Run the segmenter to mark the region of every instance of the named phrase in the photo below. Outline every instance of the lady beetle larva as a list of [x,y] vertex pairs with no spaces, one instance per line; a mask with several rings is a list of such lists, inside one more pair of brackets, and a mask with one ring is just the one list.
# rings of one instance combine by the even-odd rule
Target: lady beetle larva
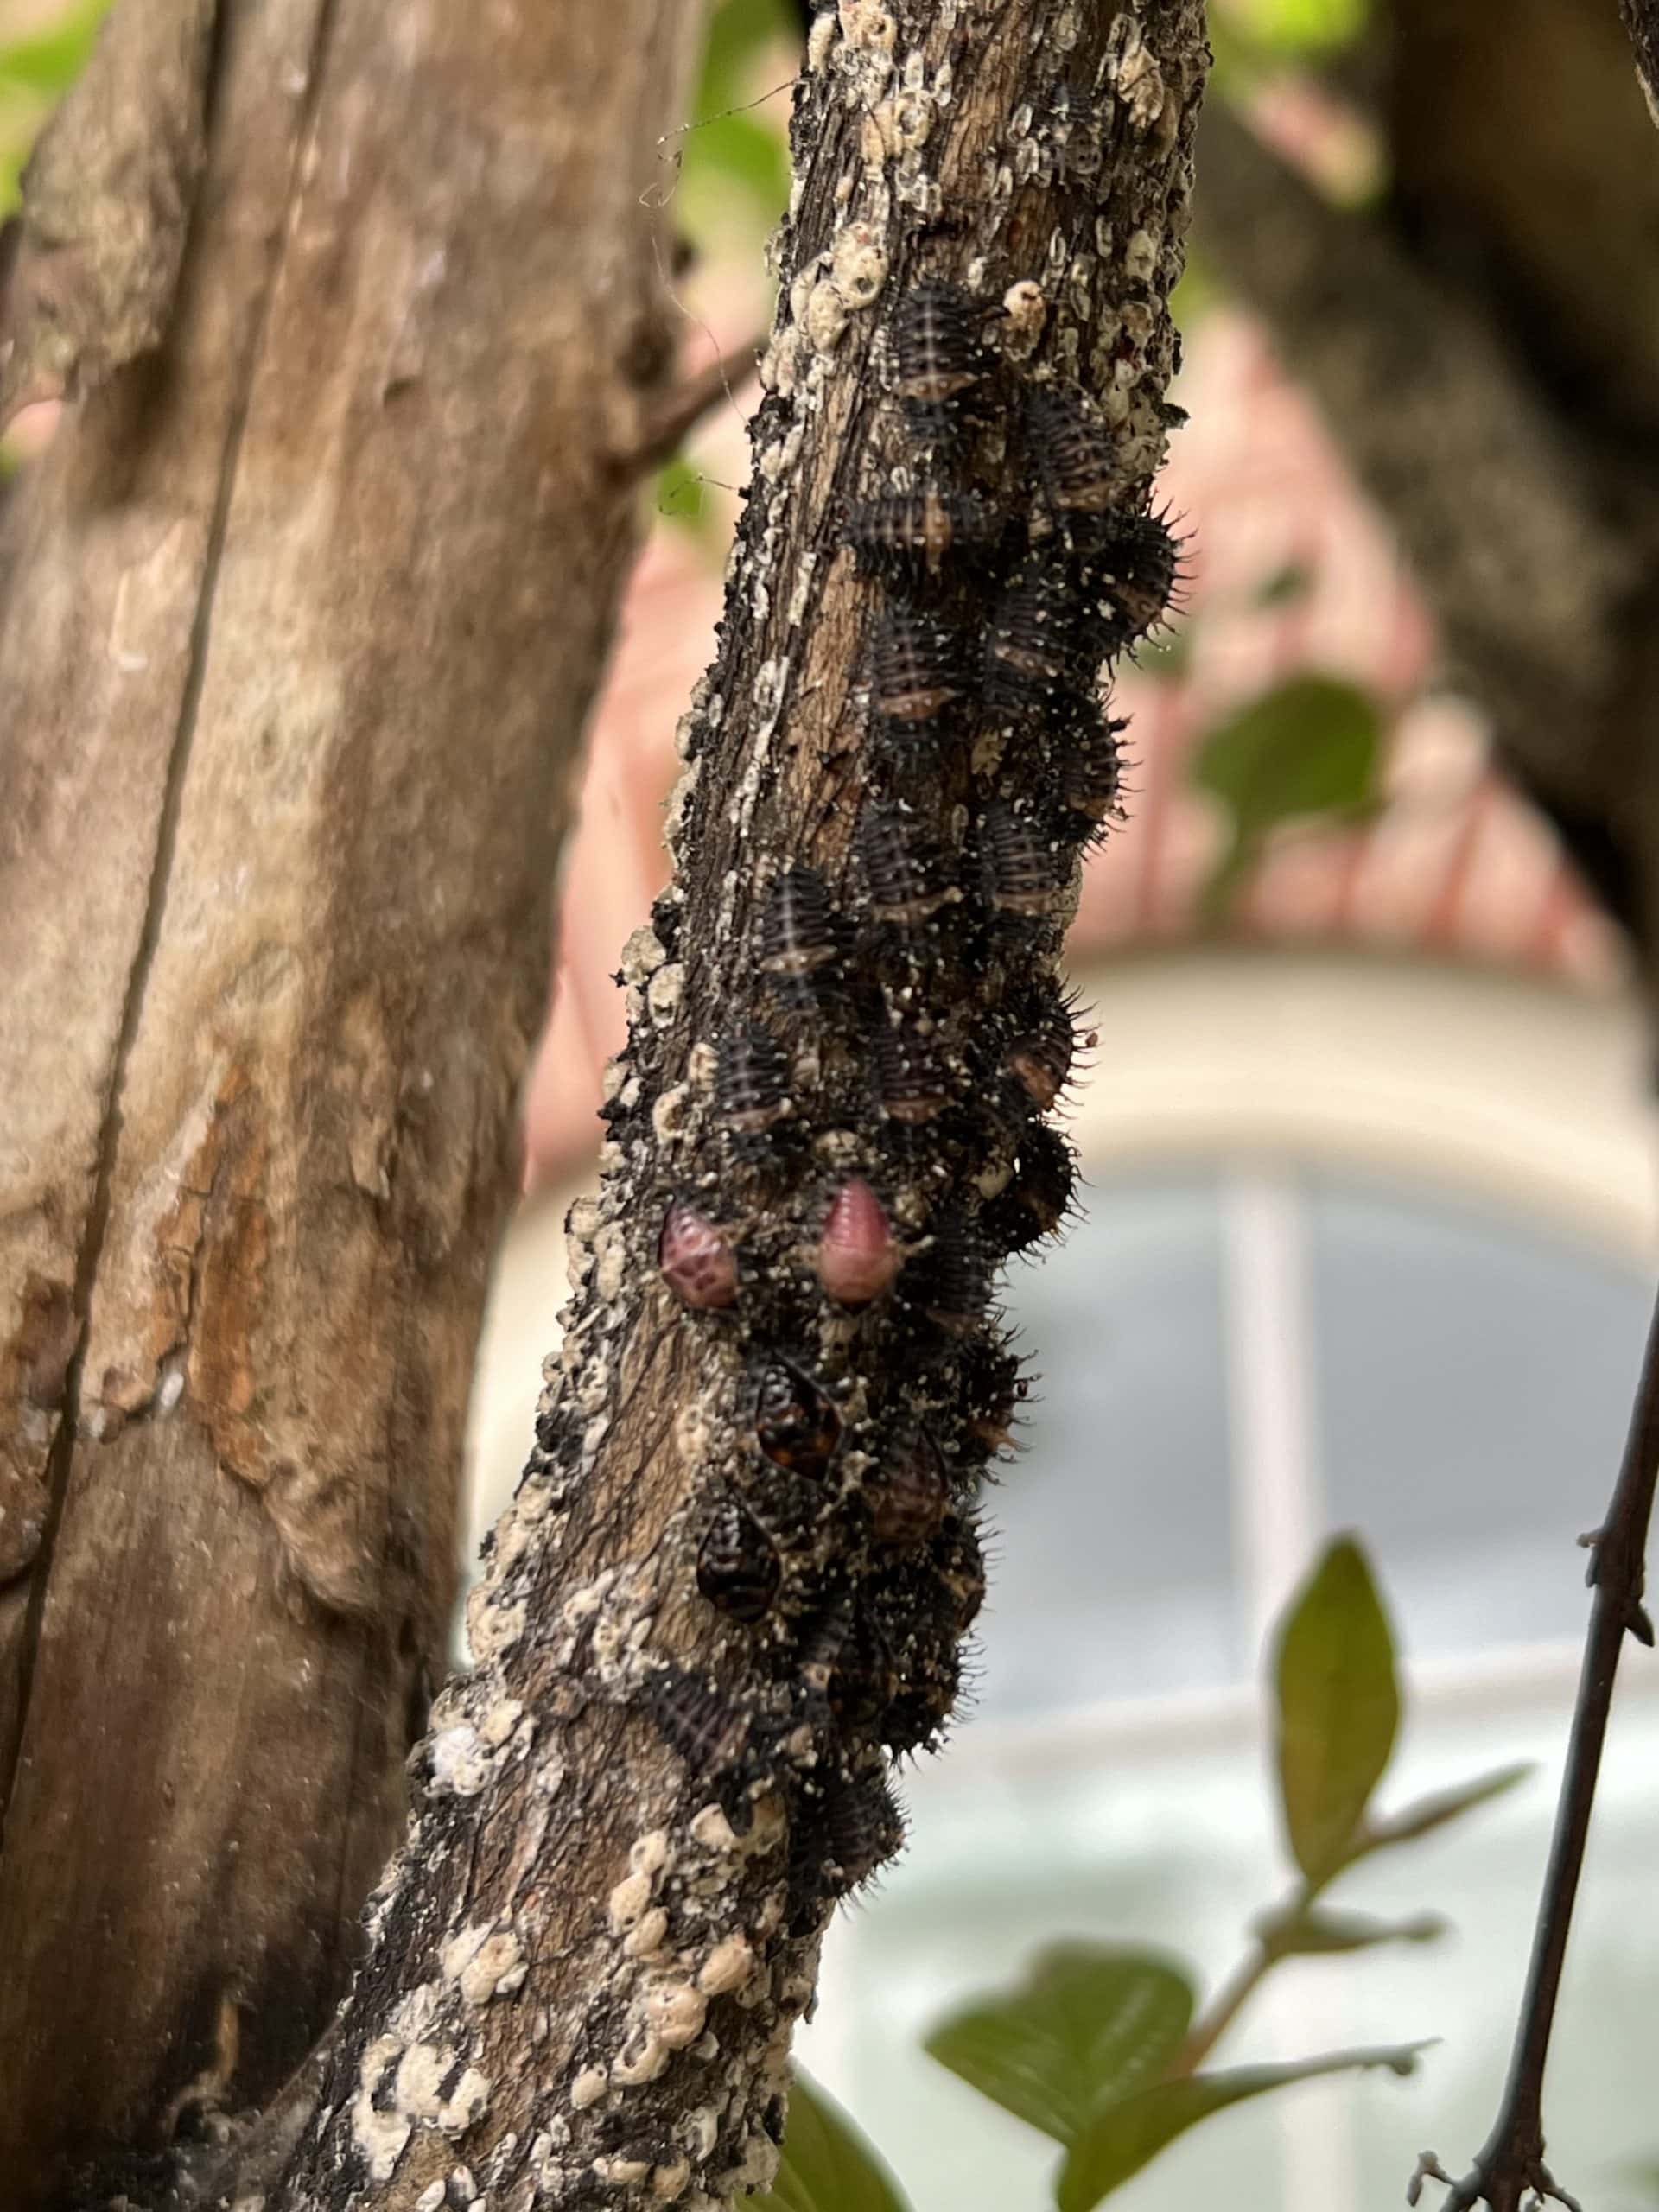
[[1120,738],[1128,723],[1103,715],[1072,731],[1061,767],[1060,794],[1065,805],[1097,829],[1118,813],[1121,803],[1122,760]]
[[1116,654],[1160,626],[1175,600],[1182,580],[1182,543],[1171,531],[1165,515],[1116,516],[1086,564],[1084,583],[1092,606],[1091,626],[1103,659]]
[[1083,603],[1076,579],[1063,569],[1033,560],[1020,570],[995,603],[983,643],[983,693],[986,705],[1002,711],[1075,709],[1085,676],[1077,632]]
[[890,334],[892,385],[912,429],[922,435],[947,440],[954,434],[957,407],[989,375],[993,362],[982,340],[988,314],[983,305],[957,286],[930,281],[913,286],[899,301]]
[[668,1666],[652,1676],[645,1691],[647,1709],[663,1738],[697,1776],[710,1779],[736,1764],[747,1749],[752,1728],[751,1716],[714,1681]]
[[858,829],[857,849],[868,910],[878,919],[907,928],[916,926],[935,914],[951,895],[946,863],[940,847],[922,823],[899,806],[870,803],[863,808]]
[[1027,395],[1026,423],[1032,460],[1047,505],[1058,522],[1074,530],[1080,524],[1092,541],[1100,518],[1109,513],[1119,480],[1112,440],[1108,428],[1076,386],[1047,383],[1032,385]]
[[887,737],[900,743],[943,730],[967,689],[960,639],[938,617],[900,603],[886,608],[873,627],[869,645],[870,701],[875,728]]
[[1058,1099],[1070,1077],[1076,1052],[1076,1027],[1070,1005],[1057,995],[1038,1007],[1034,1020],[1010,1041],[1004,1052],[1002,1067],[1039,1112],[1048,1112]]
[[1032,810],[1005,800],[993,800],[985,806],[981,819],[981,845],[988,872],[990,902],[1000,912],[1028,917],[1050,916],[1061,902],[1072,868],[1070,855]]
[[735,1500],[728,1497],[717,1503],[698,1549],[696,1576],[701,1593],[713,1605],[737,1620],[753,1624],[769,1611],[781,1583],[781,1565],[777,1550],[753,1516]]
[[983,1239],[974,1222],[963,1214],[947,1217],[934,1230],[932,1244],[923,1262],[921,1281],[911,1294],[913,1301],[935,1325],[952,1334],[969,1335],[981,1325],[992,1293],[992,1265]]
[[843,1893],[858,1888],[903,1848],[905,1833],[904,1815],[885,1777],[873,1773],[845,1784],[831,1792],[823,1824],[823,1874],[831,1893]]
[[722,1039],[717,1052],[715,1093],[716,1116],[722,1126],[736,1139],[751,1143],[770,1132],[791,1112],[788,1066],[782,1049],[770,1032],[759,1024]]
[[759,966],[777,997],[792,1008],[819,1004],[836,988],[840,952],[834,907],[823,878],[811,868],[798,865],[786,869],[772,884],[763,908],[759,931]]
[[843,533],[863,574],[908,580],[938,580],[949,569],[976,563],[994,551],[1001,534],[1001,521],[983,499],[974,493],[956,492],[938,485],[925,485],[912,492],[883,496],[854,504],[847,509]]
[[885,1027],[876,1039],[875,1056],[878,1092],[882,1112],[889,1119],[913,1127],[931,1121],[944,1111],[950,1101],[950,1087],[944,1067],[928,1039],[909,1023]]
[[1002,1250],[1012,1254],[1027,1250],[1046,1237],[1058,1235],[1074,1211],[1077,1181],[1076,1149],[1067,1138],[1050,1125],[1039,1122],[1031,1123],[1020,1135],[1014,1175],[1006,1188],[984,1209],[983,1224]]

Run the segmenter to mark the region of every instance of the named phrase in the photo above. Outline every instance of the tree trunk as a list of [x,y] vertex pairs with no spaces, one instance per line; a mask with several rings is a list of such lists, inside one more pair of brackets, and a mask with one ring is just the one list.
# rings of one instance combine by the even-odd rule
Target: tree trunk
[[[1165,442],[1173,342],[1166,300],[1181,263],[1193,126],[1207,59],[1199,0],[1156,0],[1137,16],[1043,0],[985,7],[848,0],[814,20],[796,113],[797,192],[719,657],[681,731],[687,773],[670,814],[680,876],[625,955],[632,1042],[612,1074],[603,1191],[571,1217],[577,1287],[524,1479],[469,1611],[476,1670],[443,1692],[418,1761],[424,1802],[370,1912],[371,1951],[335,2034],[321,2109],[268,2202],[288,2212],[669,2202],[708,2209],[772,2171],[791,2028],[812,1999],[818,1942],[835,1897],[892,1847],[886,1755],[938,1738],[981,1582],[971,1494],[1014,1399],[1013,1362],[984,1315],[979,1245],[1029,1242],[1011,1216],[1064,1203],[1065,1146],[1030,1116],[1041,1071],[1015,1077],[1020,1021],[1052,1001],[1066,877],[1056,830],[1013,852],[1006,825],[1046,823],[1075,747],[1039,707],[892,753],[864,735],[868,627],[884,595],[837,556],[849,525],[881,556],[906,538],[925,592],[980,635],[996,584],[957,566],[975,511],[925,499],[925,394],[906,439],[878,368],[875,332],[919,277],[956,278],[1004,316],[983,426],[964,426],[969,469],[1033,556],[1071,575],[1062,546],[1132,537]],[[898,778],[900,842],[924,825],[949,853],[958,890],[906,903],[849,858],[860,793]],[[1033,378],[1085,379],[1103,413],[1065,419],[1086,453],[1050,457],[1048,521],[1033,500],[1019,391]],[[786,915],[766,884],[785,861],[821,869],[842,912],[840,936],[804,890]],[[931,1048],[882,1076],[887,1119],[872,1108],[870,1052],[902,1014]],[[912,505],[848,519],[893,461],[910,464]],[[785,1070],[738,1061],[758,1019],[789,1039]],[[1015,642],[1039,661],[1056,632],[1037,620]],[[936,364],[924,344],[907,360],[920,385]],[[842,987],[809,1005],[804,976]],[[1050,620],[1077,614],[1058,585]]]
[[185,2114],[265,2099],[321,2032],[353,1955],[358,1910],[404,1818],[403,1764],[444,1661],[463,1412],[488,1260],[516,1189],[515,1089],[545,990],[549,892],[580,738],[635,531],[631,448],[658,401],[670,349],[649,194],[700,21],[685,0],[577,0],[518,10],[370,0],[226,0],[213,36],[205,168],[166,340],[86,400],[7,505],[0,559],[7,719],[0,741],[0,1076],[7,1125],[0,1157],[0,2174],[16,2211],[60,2201],[65,2168],[118,2145],[160,2146]]

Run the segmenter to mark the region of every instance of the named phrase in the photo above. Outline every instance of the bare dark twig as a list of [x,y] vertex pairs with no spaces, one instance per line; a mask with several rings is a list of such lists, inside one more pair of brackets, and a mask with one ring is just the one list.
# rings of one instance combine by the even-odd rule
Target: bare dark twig
[[618,474],[637,477],[669,461],[698,423],[725,400],[735,406],[737,396],[753,376],[766,340],[763,334],[757,334],[744,343],[721,356],[658,397],[639,423],[635,438],[612,459]]
[[1464,2212],[1484,2201],[1495,2212],[1517,2212],[1523,2198],[1552,2199],[1577,2212],[1575,2201],[1559,2187],[1543,2161],[1542,2085],[1569,1930],[1586,1848],[1619,1656],[1626,1632],[1651,1646],[1655,1630],[1643,1603],[1646,1544],[1659,1471],[1659,1310],[1656,1306],[1648,1339],[1630,1432],[1606,1519],[1599,1531],[1583,1540],[1593,1549],[1588,1580],[1595,1591],[1556,1820],[1510,2072],[1497,2120],[1470,2173],[1455,2182],[1430,2152],[1421,2155],[1407,2194],[1414,2205],[1426,2179],[1446,2180],[1452,2188],[1440,2212]]

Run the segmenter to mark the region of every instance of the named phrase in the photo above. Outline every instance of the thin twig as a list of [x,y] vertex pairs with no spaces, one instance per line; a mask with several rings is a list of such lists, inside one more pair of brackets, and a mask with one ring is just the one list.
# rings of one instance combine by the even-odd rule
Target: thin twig
[[1553,2198],[1576,2211],[1573,2200],[1558,2187],[1543,2162],[1542,2083],[1569,1931],[1584,1856],[1619,1656],[1626,1632],[1651,1646],[1654,1629],[1643,1604],[1645,1549],[1659,1470],[1659,1310],[1657,1306],[1650,1328],[1628,1440],[1606,1519],[1594,1536],[1589,1580],[1595,1591],[1560,1801],[1510,2071],[1497,2121],[1470,2174],[1453,2183],[1431,2152],[1422,2155],[1407,2195],[1414,2204],[1427,2177],[1452,2183],[1442,2212],[1465,2212],[1483,2201],[1495,2212],[1516,2212],[1523,2197]]
[[764,338],[753,338],[712,362],[671,391],[641,420],[636,438],[626,451],[613,455],[612,464],[619,474],[640,475],[670,460],[697,423],[724,399],[735,405],[737,394],[754,374]]

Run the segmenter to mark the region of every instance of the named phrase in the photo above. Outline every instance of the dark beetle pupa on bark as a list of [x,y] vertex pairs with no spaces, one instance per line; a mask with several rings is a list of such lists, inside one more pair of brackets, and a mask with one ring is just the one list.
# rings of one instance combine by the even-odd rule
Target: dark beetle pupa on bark
[[939,579],[948,569],[983,560],[995,547],[1001,535],[1001,521],[980,496],[927,485],[912,493],[884,496],[853,504],[847,512],[843,533],[863,573],[903,579]]
[[1044,1113],[1053,1106],[1069,1080],[1076,1052],[1076,1027],[1068,1003],[1056,995],[1038,1007],[1035,1020],[1010,1041],[1003,1054],[1003,1066],[1033,1106]]
[[718,1120],[730,1132],[742,1138],[753,1139],[766,1134],[791,1111],[787,1060],[776,1039],[764,1027],[755,1025],[721,1041],[716,1060],[715,1106]]
[[835,1719],[843,1726],[862,1726],[877,1718],[893,1694],[893,1658],[886,1639],[868,1617],[856,1618],[829,1681],[828,1703]]
[[904,1024],[883,1027],[876,1040],[875,1055],[878,1091],[883,1113],[890,1119],[914,1127],[935,1119],[950,1103],[950,1088],[946,1073],[931,1044],[913,1026]]
[[911,429],[920,436],[943,441],[953,439],[959,406],[985,380],[993,365],[982,337],[987,316],[985,307],[959,288],[946,283],[925,283],[914,285],[899,301],[890,331],[893,387]]
[[913,739],[941,729],[968,689],[960,639],[935,616],[901,603],[887,607],[874,626],[869,644],[870,696],[874,728],[896,740]]
[[835,910],[823,879],[815,869],[798,865],[787,869],[773,881],[763,908],[759,932],[759,964],[774,994],[786,1004],[798,1007],[818,1003],[836,987],[839,955]]
[[963,1635],[973,1624],[983,1605],[987,1586],[983,1554],[975,1523],[964,1514],[957,1513],[949,1518],[931,1547],[931,1560],[950,1605],[956,1633]]
[[739,1281],[736,1261],[724,1233],[685,1201],[674,1200],[667,1210],[659,1236],[658,1255],[659,1271],[669,1287],[686,1306],[698,1310],[719,1310],[731,1306],[738,1296]]
[[734,1499],[724,1498],[715,1508],[697,1554],[696,1577],[701,1593],[717,1609],[742,1622],[753,1623],[767,1613],[777,1594],[781,1579],[781,1566],[776,1548],[753,1516]]
[[942,1523],[948,1503],[948,1485],[937,1447],[919,1432],[884,1459],[880,1473],[866,1487],[864,1494],[874,1542],[893,1550],[914,1548],[926,1541]]
[[868,910],[879,919],[905,927],[914,927],[935,914],[949,898],[950,888],[944,854],[925,824],[899,807],[868,802],[860,818],[857,849]]
[[1071,873],[1071,861],[1035,812],[1002,799],[988,802],[981,818],[982,849],[987,867],[990,902],[1001,912],[1036,917],[1051,914],[1059,904]]
[[773,1359],[762,1369],[756,1384],[753,1419],[755,1438],[763,1454],[779,1466],[817,1480],[825,1474],[840,1439],[841,1419],[830,1398],[812,1380],[789,1363]]
[[1074,1210],[1077,1177],[1075,1148],[1061,1133],[1044,1122],[1033,1122],[1020,1135],[1014,1176],[1007,1186],[984,1211],[983,1224],[1000,1248],[1009,1254],[1025,1251],[1047,1236],[1058,1235]]

